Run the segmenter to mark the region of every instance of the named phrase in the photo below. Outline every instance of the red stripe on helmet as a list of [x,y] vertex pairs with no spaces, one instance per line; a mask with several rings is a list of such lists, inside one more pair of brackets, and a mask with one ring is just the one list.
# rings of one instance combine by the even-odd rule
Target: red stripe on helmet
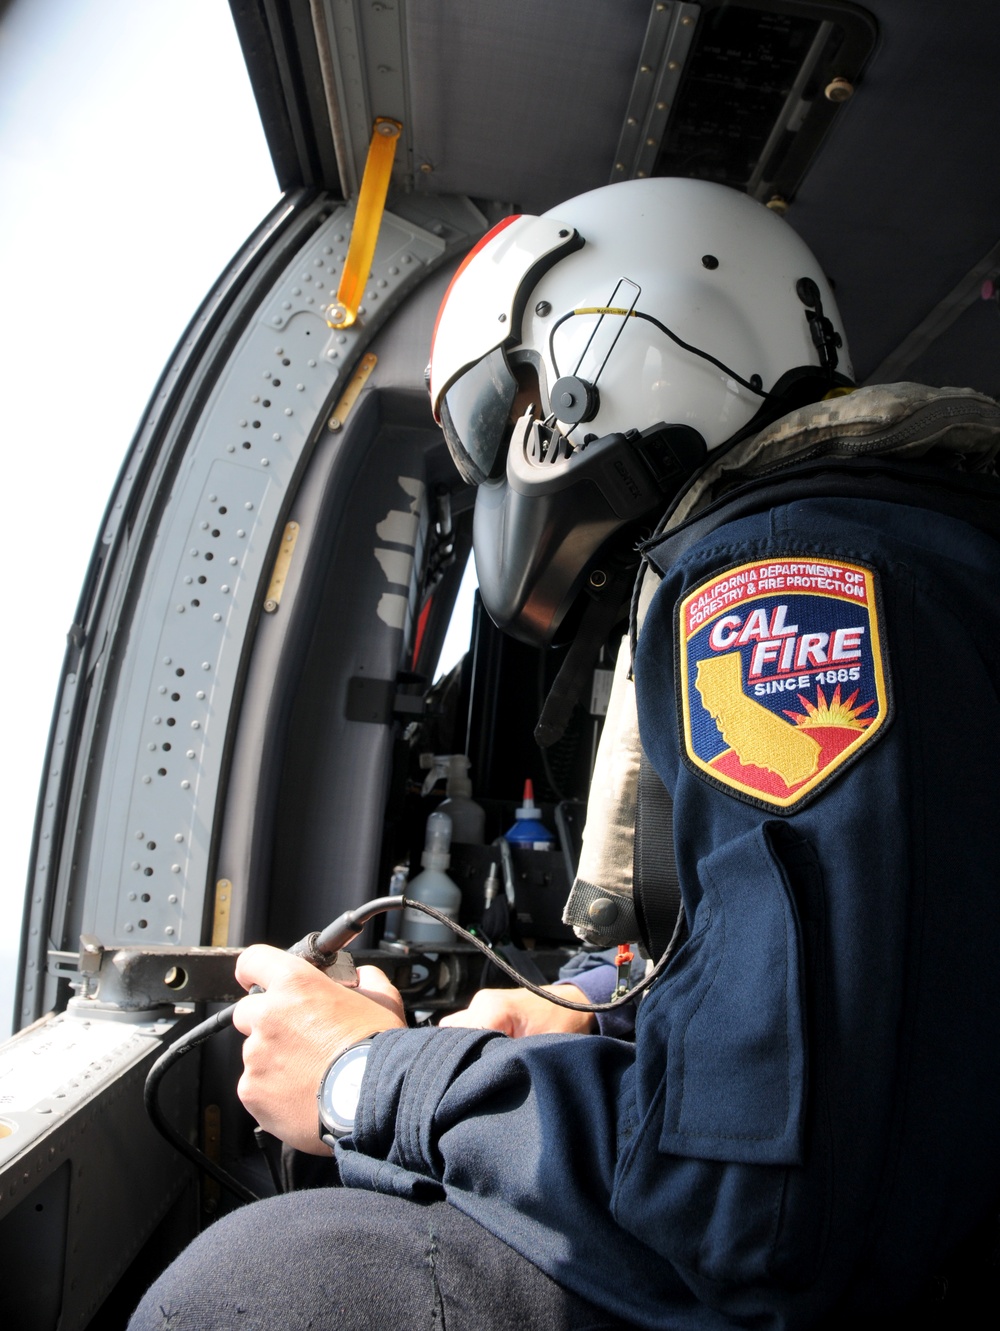
[[441,317],[453,288],[460,277],[475,257],[501,232],[508,226],[519,218],[522,214],[513,214],[503,219],[482,236],[478,242],[471,248],[462,261],[452,278],[442,300],[435,322],[431,344],[430,357],[433,362],[434,346],[437,332]]

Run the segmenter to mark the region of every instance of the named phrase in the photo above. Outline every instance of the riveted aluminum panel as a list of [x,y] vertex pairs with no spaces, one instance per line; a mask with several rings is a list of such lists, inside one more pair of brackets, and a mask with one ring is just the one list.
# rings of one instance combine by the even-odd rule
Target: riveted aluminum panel
[[[144,941],[195,945],[205,941],[215,817],[231,745],[230,726],[257,620],[296,483],[329,414],[366,347],[394,309],[450,252],[460,252],[484,224],[469,205],[405,203],[408,218],[386,213],[358,325],[335,333],[322,316],[334,296],[350,236],[353,206],[319,200],[310,226],[300,228],[300,246],[265,287],[251,288],[252,306],[236,329],[219,329],[172,399],[169,372],[152,406],[146,432],[162,412],[170,464],[147,462],[133,449],[126,482],[142,494],[115,498],[108,514],[102,607],[65,678],[65,692],[87,685],[75,715],[69,697],[61,701],[44,801],[52,826],[42,826],[34,875],[49,886],[34,897],[21,1013],[26,1021],[55,1000],[55,984],[37,985],[45,948],[75,947],[80,931],[95,935],[106,945]],[[75,749],[70,778],[62,766],[60,748]],[[198,320],[186,339],[197,346]],[[45,852],[58,842],[58,860]]]
[[[101,778],[103,830],[92,851],[84,929],[104,941],[201,942],[213,818],[228,734],[228,723],[246,638],[257,618],[257,589],[271,571],[274,532],[283,519],[287,495],[327,404],[372,329],[372,318],[361,330],[330,331],[321,313],[334,296],[350,233],[351,208],[339,208],[313,236],[265,300],[218,381],[194,431],[161,524],[133,618],[131,640],[121,674],[113,728]],[[365,303],[372,313],[389,308],[424,266],[440,258],[446,248],[440,238],[386,215]]]
[[[24,1286],[27,1269],[6,1259],[0,1267],[0,1304],[9,1316],[32,1317],[30,1324],[74,1331],[87,1325],[162,1217],[192,1181],[194,1171],[160,1138],[145,1116],[141,1088],[152,1061],[185,1024],[175,1018],[163,1021],[84,1020],[68,1013],[44,1019],[0,1047],[0,1122],[13,1129],[0,1140],[0,1239],[7,1257],[24,1238],[27,1226],[54,1209],[59,1234],[39,1232],[51,1246],[41,1257],[46,1278],[54,1282],[39,1301]],[[165,1085],[164,1104],[171,1116],[193,1112],[193,1062]]]

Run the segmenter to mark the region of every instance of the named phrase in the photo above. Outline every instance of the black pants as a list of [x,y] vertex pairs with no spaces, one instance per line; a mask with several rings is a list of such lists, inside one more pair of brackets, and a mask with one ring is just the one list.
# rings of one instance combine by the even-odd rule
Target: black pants
[[499,1240],[444,1201],[422,1204],[374,1193],[338,1188],[291,1193],[249,1206],[220,1220],[193,1243],[146,1293],[130,1324],[129,1331],[364,1331],[627,1331],[629,1326],[570,1293]]

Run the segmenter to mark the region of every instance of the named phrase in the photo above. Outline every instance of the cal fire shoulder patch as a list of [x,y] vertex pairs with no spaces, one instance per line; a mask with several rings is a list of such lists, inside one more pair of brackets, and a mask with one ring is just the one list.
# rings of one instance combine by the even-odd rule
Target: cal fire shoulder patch
[[787,556],[746,562],[704,581],[681,601],[679,609],[679,682],[685,756],[694,767],[720,786],[763,807],[787,809],[802,803],[857,757],[889,721],[891,700],[882,635],[875,572],[865,566],[822,557]]

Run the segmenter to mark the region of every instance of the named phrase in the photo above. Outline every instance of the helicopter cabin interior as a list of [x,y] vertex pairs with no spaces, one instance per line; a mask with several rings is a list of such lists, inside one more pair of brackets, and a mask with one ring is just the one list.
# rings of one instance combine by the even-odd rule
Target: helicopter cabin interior
[[[455,846],[451,871],[462,891],[462,922],[488,936],[486,879],[530,777],[554,849],[516,849],[504,883],[505,918],[492,940],[525,974],[550,980],[579,944],[563,920],[621,621],[598,647],[561,740],[542,751],[532,733],[571,636],[542,652],[503,635],[477,606],[461,661],[442,676],[436,667],[470,555],[474,491],[458,478],[429,407],[424,372],[438,305],[461,258],[492,224],[512,212],[537,213],[611,181],[674,174],[727,183],[766,203],[806,240],[834,284],[860,384],[905,380],[1000,390],[1000,179],[987,154],[1000,113],[996,8],[984,0],[915,5],[904,0],[615,0],[230,0],[281,191],[280,201],[208,293],[150,397],[99,530],[56,701],[46,768],[28,886],[14,1038],[4,1052],[17,1087],[0,1112],[1,1307],[23,1331],[123,1327],[141,1291],[178,1249],[234,1200],[164,1143],[145,1120],[141,1086],[152,1060],[212,1004],[233,1001],[232,950],[261,939],[283,947],[388,888],[396,869],[417,871],[427,819],[446,794],[425,756],[466,755],[486,824],[483,844]],[[240,1041],[230,1034],[210,1043],[167,1083],[164,1108],[187,1137],[259,1192],[270,1185],[236,1092]],[[419,1014],[459,1006],[481,982],[506,983],[470,945],[407,946],[382,918],[365,928],[359,952],[384,967]],[[353,324],[332,318],[376,121],[401,125],[374,256]]]

